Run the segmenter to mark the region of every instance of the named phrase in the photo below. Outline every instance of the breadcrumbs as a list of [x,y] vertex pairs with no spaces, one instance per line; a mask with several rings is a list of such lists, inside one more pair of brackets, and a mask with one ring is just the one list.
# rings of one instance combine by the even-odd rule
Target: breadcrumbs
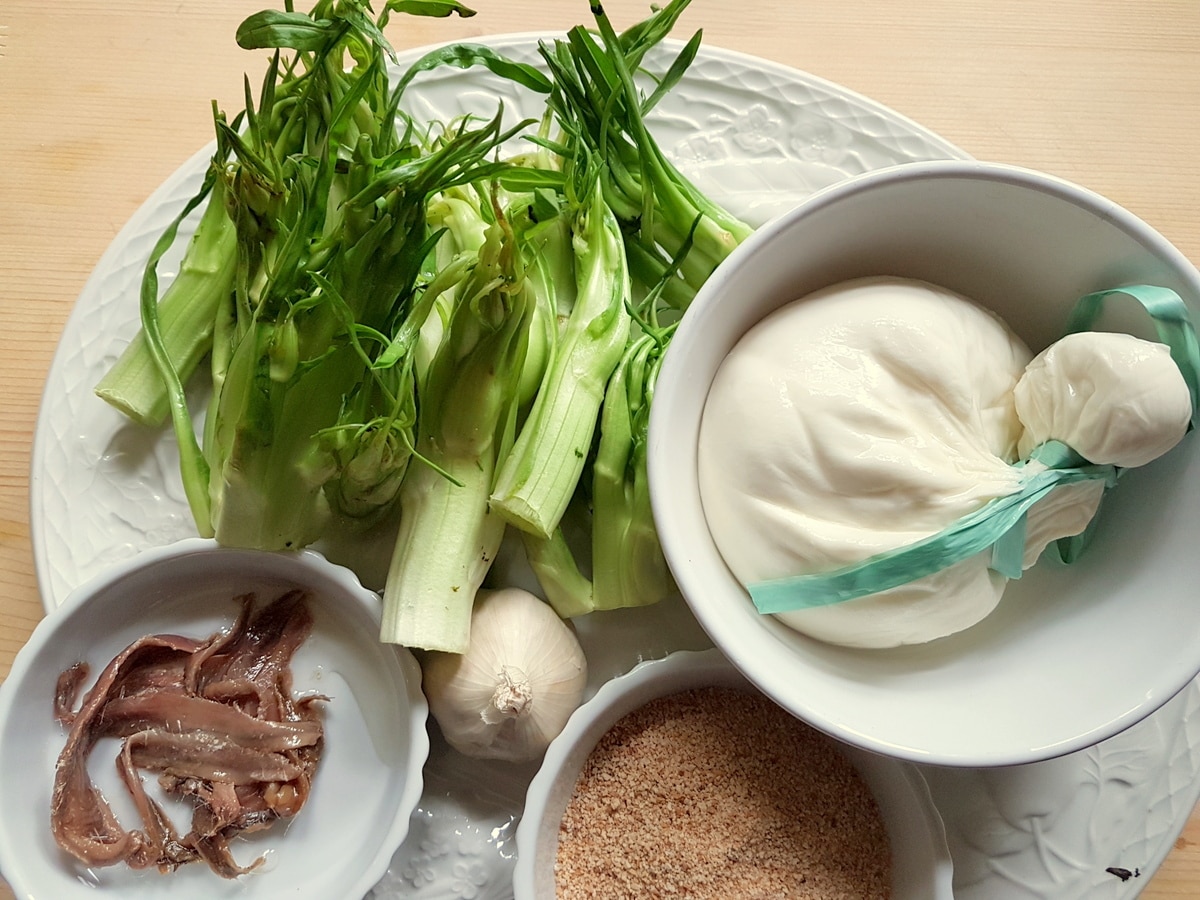
[[891,897],[891,853],[877,804],[858,773],[832,740],[804,724],[759,694],[711,686],[656,699],[623,718],[604,735],[587,760],[560,825],[555,877],[558,900],[646,900],[665,897],[685,900],[773,900],[779,898],[866,900]]

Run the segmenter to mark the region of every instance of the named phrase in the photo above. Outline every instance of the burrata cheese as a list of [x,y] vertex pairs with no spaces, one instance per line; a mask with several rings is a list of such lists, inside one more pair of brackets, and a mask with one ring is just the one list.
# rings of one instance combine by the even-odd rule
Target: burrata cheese
[[1014,389],[1015,408],[1026,429],[1018,448],[1023,454],[1049,439],[1060,440],[1092,463],[1131,467],[1142,466],[1173,448],[1186,434],[1191,418],[1191,397],[1185,380],[1165,344],[1147,341],[1128,334],[1087,331],[1067,335],[1036,356]]
[[[1021,472],[1013,466],[1024,429],[1014,410],[1014,389],[1032,355],[1022,341],[996,316],[955,293],[927,283],[897,278],[870,278],[836,285],[782,307],[746,333],[724,361],[710,389],[701,423],[698,452],[700,490],[708,527],[730,570],[744,584],[836,569],[932,535],[989,501],[1018,491]],[[777,614],[788,626],[822,640],[850,646],[881,647],[928,641],[972,626],[995,609],[1007,580],[989,569],[990,553],[981,553],[932,575],[889,590],[832,605]],[[1089,509],[1050,496],[1029,511],[1029,534],[1039,546],[1086,526],[1100,495],[1074,491]]]

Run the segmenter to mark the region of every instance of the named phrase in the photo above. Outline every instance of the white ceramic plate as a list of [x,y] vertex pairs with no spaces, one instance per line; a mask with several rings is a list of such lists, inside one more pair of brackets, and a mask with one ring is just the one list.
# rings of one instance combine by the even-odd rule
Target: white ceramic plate
[[[71,588],[116,559],[193,534],[170,439],[129,425],[90,392],[92,386],[138,328],[136,296],[143,263],[163,227],[198,186],[210,151],[204,148],[167,180],[131,219],[99,261],[68,321],[47,381],[33,452],[31,479],[31,531],[38,577],[47,609],[53,609]],[[950,844],[972,854],[978,865],[956,864],[956,884],[979,890],[975,897],[1130,898],[1165,856],[1197,799],[1200,739],[1193,713],[1195,685],[1147,722],[1109,742],[1130,752],[1083,751],[1029,775],[1025,782],[1044,782],[1051,790],[1009,792],[1002,777],[966,793],[1004,809],[996,827],[978,834],[965,816],[961,838],[950,828]],[[783,66],[723,50],[706,47],[681,83],[656,110],[650,124],[665,150],[697,185],[753,224],[760,224],[821,188],[853,175],[898,163],[967,155],[910,120],[836,85]],[[464,898],[500,900],[511,895],[512,834],[533,769],[471,762],[448,750],[434,733],[425,793],[406,841],[374,895],[378,898]],[[640,661],[675,650],[704,648],[710,644],[681,602],[590,617],[582,631],[594,688]],[[418,78],[409,91],[411,110],[420,117],[493,112],[499,95],[510,117],[537,114],[532,97],[477,71],[446,70]],[[368,586],[380,586],[391,536],[384,530],[355,542],[326,541],[326,555],[353,568]],[[488,45],[525,61],[536,61],[536,35],[487,38]],[[1091,825],[1077,814],[1048,816],[1041,797],[1058,797],[1053,813],[1070,808],[1096,812]],[[1123,882],[1103,870],[1115,865],[1141,869],[1144,878]],[[178,257],[176,253],[160,267],[165,284]],[[1058,861],[1056,847],[1069,846],[1080,854]],[[1046,824],[1063,833],[1050,845]]]

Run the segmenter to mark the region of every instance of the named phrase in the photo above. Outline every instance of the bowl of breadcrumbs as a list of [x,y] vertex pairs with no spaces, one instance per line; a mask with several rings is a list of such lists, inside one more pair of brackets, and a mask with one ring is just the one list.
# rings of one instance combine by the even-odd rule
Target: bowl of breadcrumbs
[[528,792],[516,839],[515,900],[645,900],[657,897],[723,900],[758,898],[950,900],[952,871],[943,826],[920,772],[910,763],[845,745],[801,722],[751,686],[718,650],[675,653],[665,659],[646,662],[604,685],[571,719],[549,748]]

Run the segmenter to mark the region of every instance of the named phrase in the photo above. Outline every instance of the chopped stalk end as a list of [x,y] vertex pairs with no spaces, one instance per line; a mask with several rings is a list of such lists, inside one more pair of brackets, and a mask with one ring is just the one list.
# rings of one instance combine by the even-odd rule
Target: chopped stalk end
[[[212,345],[215,318],[221,303],[229,300],[236,268],[236,237],[234,227],[223,207],[222,192],[218,186],[214,190],[185,253],[178,275],[164,293],[157,305],[158,328],[163,352],[177,371],[180,382],[186,384]],[[159,427],[167,419],[170,403],[167,384],[161,374],[144,330],[140,330],[94,388],[95,394],[138,424],[148,427]]]
[[503,498],[492,497],[491,510],[524,534],[544,539],[549,537],[553,529],[553,523],[549,523],[546,518],[540,515],[536,507],[521,496],[512,496]]
[[470,636],[470,603],[465,604],[465,610],[446,605],[440,607],[441,614],[436,616],[428,615],[421,602],[415,602],[409,597],[396,604],[385,604],[379,639],[383,642],[426,650],[461,654],[466,652]]

